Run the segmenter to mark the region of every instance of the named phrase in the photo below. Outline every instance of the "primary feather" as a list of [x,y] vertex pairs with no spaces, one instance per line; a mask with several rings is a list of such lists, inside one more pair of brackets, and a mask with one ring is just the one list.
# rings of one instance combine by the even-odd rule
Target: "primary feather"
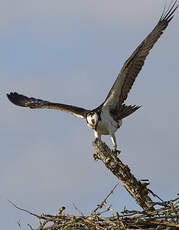
[[12,92],[9,94],[7,94],[8,99],[13,103],[16,105],[24,107],[28,107],[32,109],[40,109],[38,108],[44,109],[42,108],[49,109],[54,109],[59,110],[70,113],[78,117],[85,118],[87,113],[90,111],[83,108],[70,105],[62,104],[58,103],[54,103],[47,101],[42,100],[31,97],[26,97],[28,96],[21,95],[15,92],[13,94]]
[[159,21],[155,27],[152,31],[141,43],[132,54],[124,64],[121,70],[108,95],[106,99],[105,98],[104,106],[108,106],[113,109],[117,106],[118,106],[122,105],[124,101],[125,101],[132,86],[138,74],[142,68],[142,67],[147,56],[154,45],[160,37],[172,19],[174,15],[174,13],[178,7],[178,5],[176,5],[177,1],[177,0],[165,11],[165,9]]

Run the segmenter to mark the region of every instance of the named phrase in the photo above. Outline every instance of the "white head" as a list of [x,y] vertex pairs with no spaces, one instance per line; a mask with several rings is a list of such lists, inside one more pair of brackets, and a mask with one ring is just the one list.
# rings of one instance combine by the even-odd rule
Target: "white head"
[[95,129],[96,126],[98,121],[98,114],[94,112],[90,112],[92,113],[87,114],[87,119],[86,117],[87,123],[87,124],[90,128]]

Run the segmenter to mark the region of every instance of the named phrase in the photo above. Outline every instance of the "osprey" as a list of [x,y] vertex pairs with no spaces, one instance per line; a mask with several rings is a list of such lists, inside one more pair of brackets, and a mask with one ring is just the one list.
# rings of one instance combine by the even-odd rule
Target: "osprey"
[[88,126],[94,130],[95,139],[100,139],[102,135],[110,135],[112,140],[113,146],[113,151],[117,151],[117,145],[115,135],[115,133],[122,123],[122,119],[128,116],[140,108],[140,106],[132,105],[127,106],[124,103],[133,84],[135,80],[143,65],[146,58],[153,46],[157,41],[172,19],[174,15],[174,13],[178,7],[177,0],[169,6],[167,10],[164,10],[157,24],[149,35],[145,38],[128,59],[124,64],[105,100],[100,106],[92,110],[88,110],[83,108],[65,104],[55,103],[21,95],[15,92],[14,93],[6,94],[9,100],[16,105],[20,106],[27,107],[34,109],[40,108],[53,109],[60,110],[85,119]]

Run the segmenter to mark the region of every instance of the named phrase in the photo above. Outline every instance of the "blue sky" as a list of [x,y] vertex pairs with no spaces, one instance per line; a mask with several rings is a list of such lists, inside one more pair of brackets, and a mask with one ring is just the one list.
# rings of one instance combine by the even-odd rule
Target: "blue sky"
[[[94,138],[93,131],[86,126],[85,121],[59,111],[47,110],[31,110],[15,106],[6,99],[6,92],[15,91],[27,95],[52,101],[76,105],[91,109],[99,105],[105,98],[124,62],[136,47],[153,28],[157,22],[163,9],[165,1],[159,0],[141,1],[120,0],[102,1],[87,0],[65,1],[33,0],[29,2],[20,0],[12,1],[7,0],[1,2],[0,13],[0,66],[1,82],[0,86],[1,108],[0,132],[1,146],[0,179],[1,184],[0,201],[1,225],[3,229],[18,229],[17,221],[21,220],[24,226],[29,223],[36,227],[37,222],[34,218],[15,209],[8,203],[7,199],[11,200],[21,207],[37,213],[47,212],[55,214],[60,206],[66,206],[66,212],[77,214],[72,205],[72,201],[86,214],[92,210],[105,196],[118,180],[101,163],[93,161],[92,156],[94,152],[91,142]],[[178,182],[179,142],[179,125],[178,121],[179,111],[178,45],[179,37],[178,25],[179,21],[179,11],[175,16],[164,34],[152,50],[129,95],[126,104],[133,104],[142,105],[141,109],[131,116],[125,119],[121,128],[117,133],[117,140],[119,148],[122,152],[120,159],[127,164],[138,179],[148,178],[151,182],[150,188],[164,199],[174,198],[179,190]],[[113,207],[120,210],[126,205],[128,209],[139,208],[120,183],[115,192],[108,201]],[[105,136],[104,141],[110,144],[109,138]]]

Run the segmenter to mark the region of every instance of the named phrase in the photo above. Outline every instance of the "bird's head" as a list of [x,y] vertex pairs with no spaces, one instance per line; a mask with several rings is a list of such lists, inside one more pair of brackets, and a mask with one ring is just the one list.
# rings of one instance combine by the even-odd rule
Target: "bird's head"
[[92,112],[88,113],[86,118],[87,124],[90,128],[95,129],[96,129],[99,118],[97,113],[95,112]]

